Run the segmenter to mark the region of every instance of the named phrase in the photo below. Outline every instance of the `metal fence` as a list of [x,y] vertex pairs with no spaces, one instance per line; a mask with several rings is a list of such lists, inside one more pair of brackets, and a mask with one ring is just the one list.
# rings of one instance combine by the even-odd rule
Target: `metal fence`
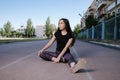
[[[101,40],[114,40],[114,31],[115,21],[115,17],[112,18],[108,20],[104,20],[103,18],[102,22],[95,26],[93,26],[89,29],[83,30],[78,34],[78,38],[84,39],[88,39]],[[117,22],[116,21],[117,28],[116,33],[115,31],[116,35],[116,40],[120,40],[120,16],[119,14],[116,18]]]

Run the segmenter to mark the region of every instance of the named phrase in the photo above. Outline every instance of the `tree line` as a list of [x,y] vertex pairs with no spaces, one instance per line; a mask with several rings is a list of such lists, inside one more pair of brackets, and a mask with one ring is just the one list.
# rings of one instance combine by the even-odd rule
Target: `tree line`
[[[3,28],[0,29],[0,35],[3,37],[34,37],[35,35],[35,28],[33,27],[31,19],[29,19],[28,18],[26,27],[23,31],[23,32],[17,30],[13,30],[15,29],[13,28],[11,22],[10,21],[6,21],[8,22],[4,24]],[[23,27],[25,26],[21,26],[21,28]]]
[[88,15],[85,19],[84,17],[85,21],[85,27],[83,28],[81,28],[80,24],[78,24],[75,26],[73,32],[74,30],[75,37],[77,37],[79,32],[83,31],[83,30],[91,28],[93,26],[97,25],[98,24],[98,20],[92,15]]
[[[24,29],[23,31],[23,32],[17,30],[13,30],[15,29],[13,28],[11,22],[10,21],[6,21],[8,22],[4,24],[3,28],[0,28],[0,36],[5,37],[23,37],[28,38],[35,37],[35,29],[32,23],[32,20],[29,18],[27,21],[27,26],[26,24],[25,29],[24,26],[21,26],[19,27]],[[46,21],[45,28],[46,28],[45,32],[46,36],[50,38],[51,37],[53,33],[51,32],[54,32],[56,30],[56,26],[55,25],[50,23],[50,18],[48,17]]]
[[[32,20],[29,18],[27,21],[27,25],[25,27],[24,32],[20,32],[16,30],[15,31],[13,27],[12,26],[12,25],[10,21],[6,21],[8,22],[4,24],[3,28],[0,29],[0,36],[5,37],[27,37],[25,38],[35,37],[35,29],[32,23]],[[53,34],[56,30],[56,26],[53,24],[51,24],[50,19],[50,17],[48,17],[45,24],[45,33],[46,37],[51,38]],[[97,20],[92,16],[91,15],[89,16],[85,19],[86,28],[85,26],[86,29],[91,27],[92,25],[96,25],[97,24]],[[76,24],[78,25],[74,26],[74,28],[73,32],[75,36],[76,38],[78,34],[78,33],[83,30],[80,25],[81,24]],[[25,26],[20,26],[21,28]]]

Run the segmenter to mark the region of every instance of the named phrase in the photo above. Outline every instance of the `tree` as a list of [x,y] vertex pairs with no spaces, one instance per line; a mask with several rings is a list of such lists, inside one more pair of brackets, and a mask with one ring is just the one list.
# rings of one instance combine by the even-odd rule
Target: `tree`
[[54,24],[50,24],[50,29],[49,30],[50,32],[49,37],[52,37],[54,32],[55,30],[56,32],[56,26]]
[[52,37],[53,33],[56,29],[56,26],[55,25],[50,23],[50,18],[48,17],[46,21],[45,27],[46,27],[45,33],[48,38]]
[[12,27],[10,22],[8,21],[4,26],[5,35],[8,37],[10,37],[12,34]]
[[0,33],[1,36],[5,36],[5,32],[3,28],[1,28]]
[[35,37],[35,29],[32,25],[31,30],[31,34],[29,35],[33,37],[34,35]]
[[80,24],[77,24],[75,27],[73,32],[74,32],[76,38],[78,36],[76,35],[80,32],[81,28],[80,30]]
[[32,23],[31,19],[28,19],[27,21],[27,25],[25,31],[25,35],[28,37],[33,37],[35,32],[35,30],[32,24]]
[[97,23],[96,17],[95,19],[93,15],[88,15],[86,19],[85,20],[86,28],[91,28],[94,24],[94,26],[98,24]]
[[48,38],[50,35],[50,18],[48,17],[46,21],[45,28],[46,26],[46,30],[45,33]]
[[17,37],[17,31],[13,30],[12,33],[12,37]]

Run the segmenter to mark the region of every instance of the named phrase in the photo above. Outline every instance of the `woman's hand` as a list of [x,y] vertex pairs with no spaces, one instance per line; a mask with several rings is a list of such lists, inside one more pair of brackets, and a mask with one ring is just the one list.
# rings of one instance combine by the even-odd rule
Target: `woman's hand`
[[54,56],[52,59],[52,61],[55,63],[59,63],[60,59],[59,57],[55,58]]
[[41,51],[38,51],[38,56],[40,56],[43,52],[43,50],[39,50]]

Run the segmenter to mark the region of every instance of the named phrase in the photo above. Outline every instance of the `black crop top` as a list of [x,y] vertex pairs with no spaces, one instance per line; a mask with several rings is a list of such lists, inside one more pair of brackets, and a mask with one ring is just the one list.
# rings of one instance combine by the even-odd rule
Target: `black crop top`
[[[62,36],[61,31],[56,31],[58,32],[54,32],[56,33],[54,34],[56,38],[57,44],[57,46],[56,51],[60,51],[61,52],[63,50],[67,43],[70,38],[74,38],[73,37],[70,33],[65,34],[67,35],[63,35]],[[68,50],[64,53],[69,53],[70,51],[69,47]]]

